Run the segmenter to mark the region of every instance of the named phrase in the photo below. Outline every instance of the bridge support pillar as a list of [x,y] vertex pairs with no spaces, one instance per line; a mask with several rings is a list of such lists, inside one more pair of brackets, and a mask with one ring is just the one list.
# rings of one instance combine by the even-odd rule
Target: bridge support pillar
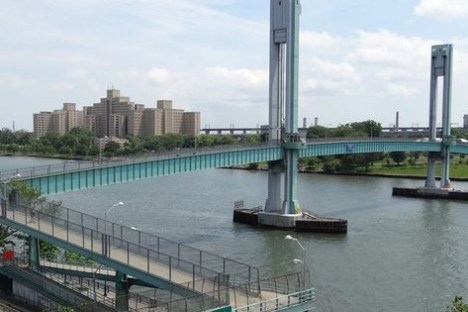
[[[298,60],[299,38],[299,25],[300,5],[299,0],[270,0],[270,47],[269,90],[269,142],[279,144],[288,144],[291,137],[298,138]],[[265,207],[265,211],[259,214],[259,223],[271,226],[288,227],[294,227],[299,205],[296,195],[297,165],[299,150],[294,148],[285,148],[282,161],[269,163],[268,182],[268,196]]]
[[40,263],[39,262],[39,240],[33,236],[29,236],[29,267],[34,269],[38,267]]
[[123,272],[116,271],[115,282],[116,295],[115,302],[115,309],[118,311],[128,311],[129,307],[128,299],[129,289],[126,274],[122,273]]
[[[437,137],[437,86],[439,77],[443,77],[442,112],[442,152],[441,156],[442,160],[442,171],[441,175],[440,188],[450,188],[449,170],[450,166],[451,125],[451,92],[452,60],[452,44],[445,44],[443,45],[436,45],[432,46],[431,57],[430,101],[429,116],[429,140],[435,141]],[[435,162],[439,156],[437,153],[428,153],[428,165],[427,178],[425,183],[425,187],[430,188],[436,188],[435,175]]]

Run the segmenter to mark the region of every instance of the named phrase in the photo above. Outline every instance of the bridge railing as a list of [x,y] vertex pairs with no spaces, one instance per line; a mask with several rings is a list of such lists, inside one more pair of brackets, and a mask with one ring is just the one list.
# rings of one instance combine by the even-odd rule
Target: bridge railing
[[[234,311],[272,311],[305,303],[310,303],[311,307],[315,301],[315,292],[309,283],[306,287],[302,282],[302,272],[293,272],[282,276],[264,279],[251,283],[223,288],[213,292],[170,301],[167,303],[158,303],[145,309],[145,311],[158,312],[181,311],[204,311],[224,305],[230,305],[234,307]],[[260,290],[257,292],[251,292],[254,288]]]
[[[74,262],[66,260],[62,262],[63,258],[58,262],[50,261],[56,255],[41,254],[41,266],[39,271],[46,277],[57,281],[61,281],[68,287],[97,300],[97,301],[111,306],[115,303],[115,299],[116,290],[112,283],[106,283],[98,280],[99,274],[107,274],[114,275],[115,271],[107,267],[103,268],[99,265],[95,264],[91,265],[85,263],[81,265]],[[136,293],[129,293],[128,303],[131,310],[144,309],[155,305],[155,303],[162,304],[167,304],[173,301],[180,300],[189,297],[182,295],[173,288],[169,287],[165,289],[158,288]],[[220,290],[225,288],[220,286],[214,279],[209,284],[205,278],[194,282],[190,282],[179,285],[189,289],[197,289],[201,293],[206,294],[204,301],[206,305],[215,307],[221,305],[229,304],[227,298],[219,296],[226,294]],[[73,276],[71,272],[65,273],[69,270],[84,272],[96,272],[93,278],[82,276]],[[106,289],[107,296],[103,296],[104,288]],[[53,270],[55,268],[62,269],[58,272]]]
[[144,258],[146,266],[142,269],[149,272],[153,262],[163,263],[170,268],[164,277],[173,281],[173,269],[180,270],[190,273],[193,281],[201,277],[206,278],[214,278],[222,285],[226,284],[228,280],[234,283],[242,283],[254,281],[259,279],[259,272],[258,268],[185,245],[154,235],[150,234],[108,221],[96,217],[64,207],[54,207],[52,212],[48,205],[42,201],[28,202],[21,204],[21,199],[17,204],[6,202],[2,208],[2,216],[28,224],[34,222],[33,226],[39,230],[47,231],[53,236],[61,232],[67,242],[73,242],[83,248],[112,257],[114,253],[118,253],[121,257],[123,252],[124,262],[129,265],[133,262],[136,255]]
[[207,147],[189,148],[177,149],[155,153],[147,153],[142,155],[124,156],[120,156],[102,159],[102,161],[88,160],[68,160],[61,163],[14,169],[0,171],[0,181],[6,181],[12,178],[24,179],[61,173],[79,171],[89,169],[114,166],[118,165],[149,161],[169,159],[180,157],[195,155],[202,155],[224,151],[235,150],[241,148],[246,149],[251,148],[268,147],[277,144],[265,142],[265,143],[242,144],[226,145],[222,145]]

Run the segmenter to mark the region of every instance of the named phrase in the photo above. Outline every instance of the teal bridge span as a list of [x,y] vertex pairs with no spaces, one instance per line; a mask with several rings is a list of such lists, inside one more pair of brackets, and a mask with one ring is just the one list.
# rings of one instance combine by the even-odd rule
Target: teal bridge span
[[290,149],[299,149],[299,157],[324,156],[351,154],[391,152],[396,151],[441,153],[446,143],[449,147],[451,153],[468,154],[468,145],[452,142],[426,142],[410,140],[371,138],[373,139],[336,139],[332,139],[324,141],[292,142],[282,145],[263,144],[250,146],[234,146],[220,147],[215,149],[179,150],[170,154],[128,159],[103,165],[74,163],[68,164],[20,169],[0,173],[0,180],[4,180],[15,175],[26,181],[44,195],[52,194],[109,185],[162,176],[187,173],[194,171],[233,166],[245,165],[250,163],[267,162],[282,160],[284,151]]

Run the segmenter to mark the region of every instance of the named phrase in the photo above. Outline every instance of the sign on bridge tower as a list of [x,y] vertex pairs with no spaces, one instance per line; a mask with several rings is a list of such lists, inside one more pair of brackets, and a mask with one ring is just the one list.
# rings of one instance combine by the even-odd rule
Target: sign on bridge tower
[[451,134],[451,118],[450,114],[451,106],[451,93],[452,61],[452,44],[445,44],[443,45],[436,45],[432,46],[431,59],[430,99],[429,126],[429,140],[435,141],[437,133],[437,92],[438,78],[443,76],[442,113],[442,142],[443,146],[441,155],[429,153],[428,158],[428,172],[425,187],[432,188],[436,188],[435,175],[435,161],[441,157],[442,159],[442,174],[440,184],[440,188],[450,188],[449,172],[450,160],[450,144],[452,143]]
[[[296,194],[298,151],[302,146],[298,131],[298,67],[299,17],[301,8],[299,0],[270,0],[270,49],[269,94],[269,139],[271,143],[281,144],[284,148],[284,159],[269,163],[268,180],[268,196],[265,207],[265,215],[271,214],[273,219],[273,214],[288,215],[296,215],[300,210]],[[287,227],[286,224],[268,224]],[[269,216],[263,216],[268,219],[265,223],[270,223]],[[292,222],[294,227],[294,218]]]

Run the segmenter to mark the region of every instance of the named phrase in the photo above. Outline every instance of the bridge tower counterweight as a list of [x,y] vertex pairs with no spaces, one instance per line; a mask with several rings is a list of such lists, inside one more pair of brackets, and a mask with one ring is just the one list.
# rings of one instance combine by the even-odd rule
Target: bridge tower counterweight
[[299,150],[302,146],[298,131],[298,69],[299,17],[301,9],[299,0],[270,0],[270,55],[269,88],[269,134],[268,139],[270,143],[283,145],[283,160],[269,163],[268,178],[268,197],[266,201],[264,213],[259,217],[259,222],[269,225],[284,227],[294,227],[294,218],[278,219],[284,221],[274,221],[276,215],[284,216],[289,215],[295,215],[301,211],[296,197],[297,169]]
[[435,163],[437,159],[442,158],[442,169],[440,185],[441,188],[450,188],[449,172],[450,162],[450,146],[452,142],[451,135],[451,97],[452,57],[452,52],[453,48],[451,44],[446,44],[432,46],[431,55],[430,101],[429,122],[429,140],[435,141],[437,133],[437,92],[438,78],[443,76],[442,113],[442,154],[428,153],[428,164],[427,179],[425,183],[425,187],[430,188],[436,188],[435,175]]

